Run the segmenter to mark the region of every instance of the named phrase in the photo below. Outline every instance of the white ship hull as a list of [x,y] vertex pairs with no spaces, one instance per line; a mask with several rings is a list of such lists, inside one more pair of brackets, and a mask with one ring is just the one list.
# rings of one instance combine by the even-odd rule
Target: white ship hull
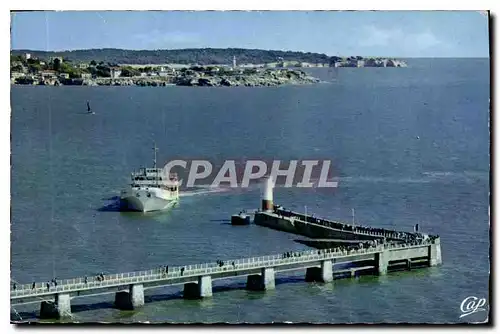
[[177,202],[177,198],[170,198],[167,196],[162,196],[155,191],[149,190],[142,189],[138,190],[132,190],[122,193],[121,200],[121,205],[123,209],[134,211],[145,212],[157,211],[166,210],[173,206]]
[[120,207],[125,210],[130,210],[134,211],[147,212],[165,210],[173,206],[178,201],[179,195],[179,183],[176,174],[166,173],[164,169],[156,167],[156,155],[157,149],[155,145],[154,150],[154,168],[140,168],[138,172],[132,172],[130,187],[122,191],[120,197]]

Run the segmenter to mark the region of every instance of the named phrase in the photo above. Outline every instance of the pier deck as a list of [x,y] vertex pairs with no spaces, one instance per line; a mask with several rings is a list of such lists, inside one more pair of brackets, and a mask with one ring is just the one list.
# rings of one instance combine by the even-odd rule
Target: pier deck
[[[441,264],[440,245],[439,238],[405,244],[387,244],[350,250],[339,248],[293,252],[287,257],[283,254],[224,261],[224,266],[213,263],[208,263],[173,267],[169,268],[168,274],[161,268],[135,272],[106,275],[104,281],[98,281],[91,278],[85,283],[85,277],[60,280],[56,286],[46,287],[46,283],[36,283],[34,290],[31,284],[16,285],[16,289],[11,289],[11,306],[42,302],[40,316],[62,316],[71,312],[70,300],[74,298],[112,293],[116,293],[115,303],[118,308],[129,309],[144,305],[144,290],[173,285],[184,284],[184,296],[198,298],[212,296],[212,280],[226,279],[248,275],[247,286],[251,289],[265,290],[274,287],[274,277],[276,273],[303,269],[307,269],[306,277],[312,277],[321,281],[331,281],[334,274],[348,272],[369,271],[381,274],[386,273],[391,264],[406,261],[411,265],[411,261],[424,262],[431,266]],[[55,309],[49,312],[45,311],[49,302],[55,304]],[[349,269],[335,267],[346,264],[352,265]],[[122,302],[124,293],[126,302]]]

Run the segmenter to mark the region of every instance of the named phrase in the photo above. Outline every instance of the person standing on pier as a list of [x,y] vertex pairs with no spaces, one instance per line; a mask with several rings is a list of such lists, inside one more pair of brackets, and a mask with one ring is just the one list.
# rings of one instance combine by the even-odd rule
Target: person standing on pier
[[181,276],[182,276],[184,271],[184,267],[182,267],[181,270]]
[[169,268],[168,264],[166,267],[166,274],[168,274]]
[[33,282],[32,286],[32,290],[35,289],[36,285],[36,282]]
[[46,285],[48,292],[50,289],[50,282],[47,282]]
[[13,283],[13,290],[16,290],[17,288],[17,287],[16,283]]
[[87,276],[85,276],[84,279],[84,283],[87,284],[88,282]]

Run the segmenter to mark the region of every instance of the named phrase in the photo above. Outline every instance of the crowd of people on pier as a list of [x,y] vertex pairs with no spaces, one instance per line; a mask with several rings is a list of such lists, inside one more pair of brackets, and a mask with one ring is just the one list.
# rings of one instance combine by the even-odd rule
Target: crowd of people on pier
[[[318,250],[317,253],[319,255],[332,253],[336,253],[347,254],[357,251],[365,249],[367,250],[374,249],[379,246],[383,246],[384,248],[388,248],[400,246],[416,246],[421,245],[425,243],[430,243],[437,239],[440,236],[430,236],[426,239],[421,238],[419,239],[409,240],[403,243],[394,241],[390,242],[380,242],[377,240],[366,241],[362,241],[356,244],[340,245],[336,247]],[[286,252],[282,254],[281,258],[283,259],[295,257],[300,257],[310,255],[311,251],[298,252]]]
[[[57,278],[54,278],[50,281],[45,283],[45,286],[47,290],[50,290],[51,287],[57,288],[58,284]],[[36,282],[33,282],[31,286],[31,290],[34,290],[36,287]],[[17,285],[15,282],[13,285],[13,290],[15,290],[17,289]]]
[[[383,238],[391,240],[398,240],[402,242],[409,243],[416,241],[420,239],[430,238],[432,237],[416,232],[412,233],[371,227],[359,225],[351,225],[315,217],[312,215],[307,215],[295,212],[279,206],[274,206],[274,213],[281,218],[295,218],[310,223],[326,226],[343,231],[365,234],[375,237]],[[432,238],[434,239],[438,236]]]
[[[166,266],[162,266],[155,269],[155,273],[160,273],[163,277],[167,277],[169,273],[169,267],[168,265]],[[216,262],[211,264],[207,264],[207,268],[214,268],[218,267],[222,268],[228,265],[227,263],[221,260],[216,260]],[[179,271],[181,276],[183,276],[185,269],[185,267],[181,267],[181,268],[177,270]],[[232,260],[231,265],[234,268],[236,268],[236,264],[234,260],[233,262]],[[175,272],[175,267],[174,270]]]
[[[44,284],[47,291],[50,291],[51,288],[57,288],[57,287],[59,283],[57,278],[53,278],[52,280],[45,283]],[[94,277],[94,281],[101,282],[105,280],[105,276],[102,272]],[[37,288],[37,284],[38,283],[34,282],[31,285],[31,290],[35,290]],[[88,284],[88,278],[89,277],[85,276],[83,281],[84,284]],[[13,285],[13,290],[17,290],[17,285],[15,282]]]

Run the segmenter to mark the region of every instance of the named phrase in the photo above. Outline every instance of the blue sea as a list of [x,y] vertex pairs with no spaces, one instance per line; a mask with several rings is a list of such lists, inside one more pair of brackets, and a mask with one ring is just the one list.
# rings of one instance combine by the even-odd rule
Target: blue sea
[[[490,248],[489,198],[490,194],[489,59],[408,59],[408,68],[346,68],[310,69],[310,73],[322,79],[324,83],[300,86],[264,87],[58,87],[12,86],[11,279],[22,283],[72,277],[148,269],[163,265],[195,264],[222,259],[273,254],[309,248],[294,241],[298,236],[253,225],[236,227],[227,223],[231,215],[243,209],[256,208],[260,203],[260,190],[254,187],[213,192],[202,189],[184,189],[178,206],[168,212],[148,214],[126,213],[107,209],[111,201],[129,181],[130,171],[152,163],[153,142],[159,147],[158,162],[179,159],[205,159],[220,165],[227,159],[299,160],[328,158],[339,181],[338,188],[275,188],[274,201],[286,207],[334,219],[350,221],[353,207],[359,224],[410,231],[417,222],[421,231],[441,236],[443,266],[381,276],[339,280],[326,284],[304,283],[304,271],[278,275],[275,291],[253,292],[245,290],[245,279],[214,281],[214,297],[200,301],[183,300],[179,286],[148,290],[145,307],[132,312],[113,309],[114,295],[72,300],[74,322],[260,323],[280,322],[335,323],[448,323],[486,320],[486,311],[461,319],[460,303],[470,295],[489,300]],[[39,304],[11,309],[13,319],[36,320]],[[86,100],[90,100],[96,115],[86,115]]]

